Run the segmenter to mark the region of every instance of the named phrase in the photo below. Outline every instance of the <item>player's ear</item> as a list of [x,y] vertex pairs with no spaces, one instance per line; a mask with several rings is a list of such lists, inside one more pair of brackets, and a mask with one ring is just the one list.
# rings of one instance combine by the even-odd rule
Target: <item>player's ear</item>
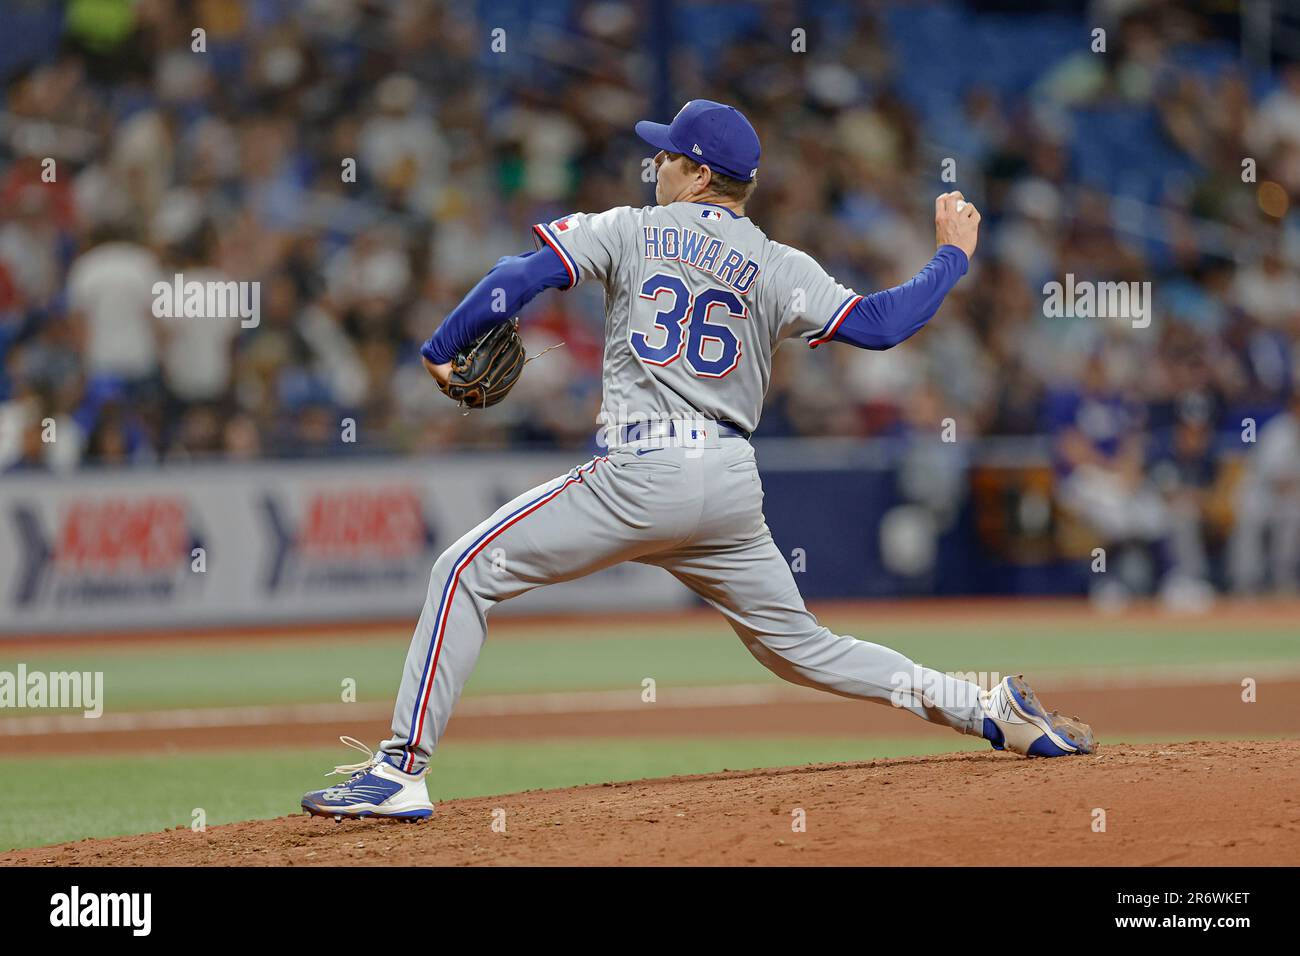
[[706,165],[700,165],[697,170],[695,185],[697,192],[706,192],[711,184],[712,174],[711,168]]

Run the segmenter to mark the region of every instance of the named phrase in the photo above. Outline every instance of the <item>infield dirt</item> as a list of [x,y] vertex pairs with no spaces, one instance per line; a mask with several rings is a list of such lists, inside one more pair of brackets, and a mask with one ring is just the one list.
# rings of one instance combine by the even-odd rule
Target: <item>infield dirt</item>
[[[433,819],[420,825],[373,821],[334,821],[302,815],[213,827],[200,834],[186,829],[14,851],[0,856],[0,865],[124,866],[497,865],[1198,865],[1295,865],[1300,862],[1300,740],[1104,746],[1093,756],[1041,761],[983,752],[669,778],[450,801],[440,805]],[[504,819],[504,833],[492,828]]]

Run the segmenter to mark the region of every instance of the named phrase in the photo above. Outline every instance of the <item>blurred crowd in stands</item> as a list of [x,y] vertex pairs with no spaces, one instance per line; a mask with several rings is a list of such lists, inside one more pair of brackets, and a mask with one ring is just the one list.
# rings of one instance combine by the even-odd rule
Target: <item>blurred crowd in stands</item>
[[[418,345],[499,256],[532,249],[529,225],[567,213],[654,202],[633,123],[650,115],[656,68],[642,6],[630,2],[502,4],[502,16],[476,18],[461,3],[350,0],[70,2],[53,22],[28,4],[26,60],[8,59],[0,118],[0,470],[55,469],[179,460],[420,452],[447,447],[590,449],[596,432],[603,339],[600,289],[541,295],[522,315],[530,351],[565,342],[530,367],[508,403],[468,418],[438,394],[419,363]],[[1164,3],[1096,3],[1093,14],[982,14],[958,5],[678,3],[670,59],[674,104],[699,95],[737,104],[763,136],[764,157],[749,215],[771,238],[804,249],[861,293],[906,281],[932,254],[934,194],[957,187],[981,206],[985,225],[974,266],[927,329],[890,352],[782,347],[758,437],[935,435],[947,417],[973,436],[1035,436],[1056,462],[1059,504],[1121,550],[1163,542],[1181,584],[1207,581],[1207,552],[1225,553],[1225,583],[1295,590],[1300,551],[1300,214],[1300,65],[1246,64],[1224,24]],[[151,285],[172,275],[261,282],[261,323],[154,317]],[[1044,316],[1043,284],[1065,278],[1152,283],[1152,323]],[[340,440],[343,418],[356,421],[356,442]]]

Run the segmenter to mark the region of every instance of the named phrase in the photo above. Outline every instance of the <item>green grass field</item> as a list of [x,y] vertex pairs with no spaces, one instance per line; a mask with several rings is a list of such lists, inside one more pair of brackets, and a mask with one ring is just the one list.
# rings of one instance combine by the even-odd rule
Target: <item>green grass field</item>
[[[88,650],[73,648],[15,656],[0,643],[0,669],[13,669],[21,659],[30,670],[104,671],[106,707],[113,711],[261,704],[337,702],[344,678],[355,679],[359,700],[389,700],[395,692],[409,637],[388,632],[361,637],[285,638],[264,643],[177,639],[174,643]],[[1300,665],[1300,627],[1280,623],[1253,625],[1248,633],[1189,621],[1185,629],[1107,621],[1052,624],[975,620],[959,625],[921,621],[881,625],[862,615],[829,613],[824,622],[834,630],[891,646],[928,666],[953,671],[1164,669],[1250,662]],[[644,677],[653,677],[661,687],[780,682],[752,659],[722,620],[672,625],[640,623],[632,619],[614,633],[569,634],[574,628],[557,626],[554,635],[520,637],[507,627],[501,639],[489,638],[465,695],[613,689],[639,685]]]
[[[12,784],[0,822],[0,849],[191,825],[193,809],[203,808],[208,825],[296,812],[298,795],[322,780],[321,771],[350,756],[340,748],[300,749],[4,758],[0,770]],[[104,671],[106,712],[243,705],[339,702],[343,679],[355,679],[360,701],[389,701],[406,651],[407,636],[387,630],[368,635],[222,642],[178,637],[173,643],[50,647],[19,655],[0,646],[0,669]],[[1177,625],[1107,619],[999,622],[993,613],[958,622],[919,615],[880,623],[865,611],[831,611],[823,619],[832,629],[893,646],[931,667],[965,671],[1167,671],[1242,664],[1300,669],[1300,637],[1293,625],[1263,622],[1244,627],[1201,619]],[[981,742],[955,736],[948,739],[905,739],[764,737],[449,743],[440,750],[430,789],[437,800],[673,774],[874,758],[985,747]],[[551,633],[505,625],[489,640],[466,695],[638,688],[643,678],[654,677],[660,688],[778,681],[752,659],[722,621],[692,618],[676,623],[628,621],[611,634],[607,625],[556,625]]]
[[[350,756],[340,747],[285,751],[255,750],[159,756],[24,759],[20,786],[28,797],[10,803],[0,821],[0,850],[62,842],[89,836],[110,836],[190,826],[194,808],[203,808],[208,825],[300,812],[297,800],[305,790],[329,785],[321,771]],[[622,741],[596,740],[459,745],[449,743],[438,751],[437,774],[430,774],[430,794],[436,800],[677,774],[899,756],[934,751],[934,741],[914,740],[708,738]],[[978,741],[955,738],[945,751],[983,747]]]

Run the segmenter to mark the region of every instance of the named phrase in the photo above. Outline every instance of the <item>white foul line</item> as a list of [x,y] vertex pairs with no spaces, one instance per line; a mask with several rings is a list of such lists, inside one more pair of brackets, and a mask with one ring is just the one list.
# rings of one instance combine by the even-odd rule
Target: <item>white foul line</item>
[[[768,683],[659,688],[654,703],[643,701],[641,687],[613,690],[481,695],[464,698],[457,707],[455,716],[483,718],[568,713],[630,712],[649,707],[668,710],[755,706],[786,703],[829,704],[846,699],[795,685]],[[382,721],[393,713],[389,702],[321,704],[263,705],[111,712],[90,720],[78,714],[0,719],[0,738],[63,734],[86,734],[162,730]],[[1210,685],[1229,681],[1237,685],[1244,676],[1286,680],[1300,677],[1300,666],[1289,661],[1183,666],[1160,668],[1038,671],[1033,673],[1033,686],[1038,692],[1139,689],[1165,686]]]

